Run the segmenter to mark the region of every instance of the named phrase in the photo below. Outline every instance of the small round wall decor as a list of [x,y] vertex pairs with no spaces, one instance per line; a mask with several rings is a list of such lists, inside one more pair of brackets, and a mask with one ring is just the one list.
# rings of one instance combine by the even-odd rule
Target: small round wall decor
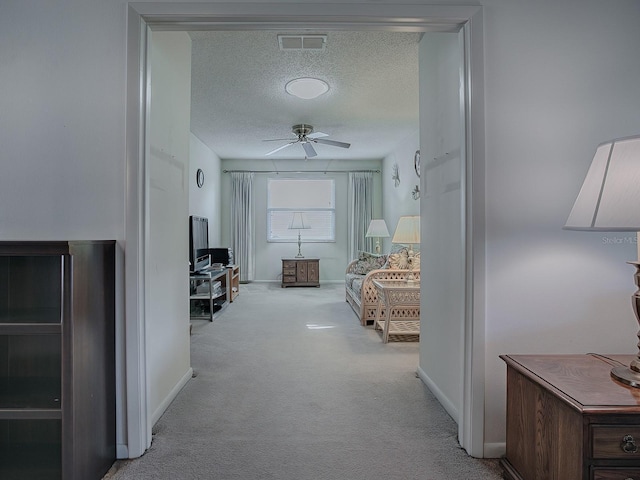
[[414,159],[414,168],[416,173],[419,178],[420,176],[420,150],[418,150],[415,152]]
[[198,188],[202,188],[202,187],[204,183],[204,173],[202,169],[198,169],[196,173],[196,181]]

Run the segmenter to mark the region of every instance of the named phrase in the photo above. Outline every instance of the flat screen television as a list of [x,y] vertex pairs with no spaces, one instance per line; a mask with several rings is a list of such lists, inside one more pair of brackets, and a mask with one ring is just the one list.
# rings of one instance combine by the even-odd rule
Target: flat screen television
[[208,233],[208,219],[204,217],[194,216],[189,216],[189,259],[191,272],[202,270],[210,265],[210,256],[207,251],[209,246]]

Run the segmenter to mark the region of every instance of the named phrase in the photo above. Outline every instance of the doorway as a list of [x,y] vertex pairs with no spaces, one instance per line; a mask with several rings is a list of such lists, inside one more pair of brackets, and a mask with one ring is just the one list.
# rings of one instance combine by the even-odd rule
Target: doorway
[[481,272],[484,262],[481,238],[484,172],[484,145],[482,63],[482,7],[453,7],[409,5],[276,4],[176,4],[136,3],[129,5],[128,15],[127,88],[127,196],[125,278],[126,284],[126,361],[123,374],[126,393],[126,425],[119,425],[126,433],[127,457],[140,456],[151,443],[151,416],[148,410],[147,347],[145,340],[146,299],[148,294],[148,283],[146,276],[148,194],[146,176],[145,144],[147,100],[146,41],[151,30],[228,29],[286,29],[317,28],[337,30],[386,29],[393,31],[434,31],[461,32],[464,39],[464,91],[463,112],[465,131],[464,187],[461,191],[463,210],[465,266],[465,297],[462,372],[462,407],[458,417],[460,443],[472,456],[481,457],[483,448],[484,346]]

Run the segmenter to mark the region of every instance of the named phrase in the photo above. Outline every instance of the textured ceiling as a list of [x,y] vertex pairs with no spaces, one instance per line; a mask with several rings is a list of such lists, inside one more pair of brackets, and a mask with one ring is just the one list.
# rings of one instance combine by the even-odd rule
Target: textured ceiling
[[[192,80],[191,131],[222,159],[291,158],[305,158],[302,145],[292,145],[267,158],[264,154],[288,142],[264,142],[265,139],[296,139],[290,130],[294,124],[305,123],[328,135],[327,139],[351,143],[350,149],[316,144],[317,159],[380,159],[418,130],[418,33],[370,32],[332,32],[217,31],[213,32],[190,32],[192,40]],[[325,51],[280,51],[277,33],[318,33],[328,35]],[[302,100],[286,93],[284,87],[289,80],[305,76],[318,77],[331,85],[328,93],[316,99]]]

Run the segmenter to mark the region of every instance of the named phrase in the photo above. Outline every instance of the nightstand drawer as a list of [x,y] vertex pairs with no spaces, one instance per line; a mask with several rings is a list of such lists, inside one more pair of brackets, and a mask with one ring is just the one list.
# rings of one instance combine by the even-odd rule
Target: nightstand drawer
[[632,459],[636,458],[640,459],[640,425],[594,425],[592,428],[592,457],[596,459]]
[[591,478],[593,480],[640,480],[640,468],[622,468],[618,469],[608,468],[597,468],[593,470]]

